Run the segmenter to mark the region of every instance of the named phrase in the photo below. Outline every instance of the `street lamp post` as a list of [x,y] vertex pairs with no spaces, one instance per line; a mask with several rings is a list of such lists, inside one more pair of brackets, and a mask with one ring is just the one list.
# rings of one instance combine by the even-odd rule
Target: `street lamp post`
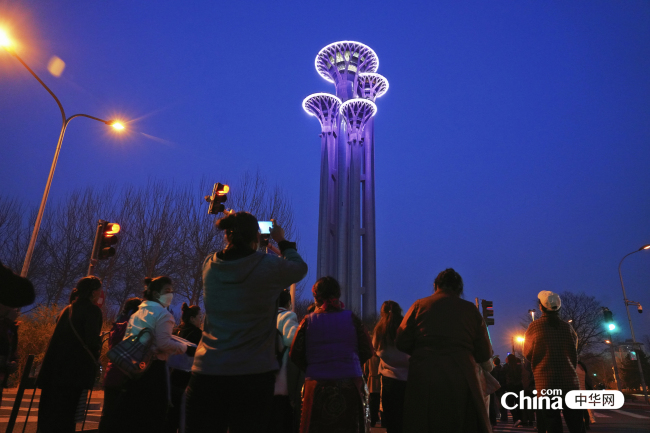
[[[623,281],[621,269],[622,264],[626,257],[640,251],[650,249],[650,243],[649,245],[645,245],[638,249],[624,256],[620,262],[618,267],[618,271],[622,289],[629,323],[633,342],[633,346],[636,347],[637,343],[636,341],[630,314],[629,307],[630,304],[639,306],[638,302],[631,301],[627,299],[626,293]],[[637,353],[637,362],[638,368],[640,375],[641,385],[643,389],[644,397],[646,403],[649,403],[648,394],[644,378],[643,371],[641,363],[641,358]]]
[[76,114],[66,118],[66,114],[62,105],[58,98],[27,64],[18,56],[15,50],[11,48],[11,42],[5,33],[0,30],[0,46],[2,46],[21,63],[55,100],[60,110],[62,118],[62,125],[57,145],[44,192],[26,254],[25,259],[21,273],[21,276],[26,277],[28,272],[36,241],[39,232],[42,219],[49,192],[60,151],[65,132],[68,125],[71,120],[78,117],[86,117],[106,124],[117,130],[121,130],[125,128],[120,122],[114,121],[108,121],[92,116],[84,114]]

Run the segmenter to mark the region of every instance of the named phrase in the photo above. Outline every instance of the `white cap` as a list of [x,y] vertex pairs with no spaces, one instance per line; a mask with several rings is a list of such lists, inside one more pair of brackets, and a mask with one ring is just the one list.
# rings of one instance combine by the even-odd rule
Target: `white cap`
[[543,306],[548,310],[552,311],[556,311],[560,309],[561,305],[561,300],[558,294],[554,293],[550,291],[542,291],[538,293],[538,298],[542,306]]

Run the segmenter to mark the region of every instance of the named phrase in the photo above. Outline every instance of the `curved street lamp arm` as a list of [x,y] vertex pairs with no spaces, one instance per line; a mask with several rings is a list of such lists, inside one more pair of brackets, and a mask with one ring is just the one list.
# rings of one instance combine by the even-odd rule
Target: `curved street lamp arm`
[[14,50],[10,50],[10,52],[31,74],[47,91],[55,100],[61,112],[63,124],[67,123],[66,122],[66,118],[64,109],[61,103],[54,93],[50,89],[24,61],[18,56]]
[[106,124],[106,125],[110,125],[110,121],[103,120],[103,119],[92,116],[85,114],[83,114],[79,113],[81,114],[76,114],[71,116],[67,119],[65,120],[66,124],[70,122],[73,118],[80,117],[84,117],[92,119]]
[[618,269],[619,276],[621,284],[625,302],[627,302],[627,299],[623,281],[621,269],[622,264],[625,259],[626,258],[631,255],[640,251],[642,250],[636,250],[630,253],[629,253],[622,258],[619,264]]

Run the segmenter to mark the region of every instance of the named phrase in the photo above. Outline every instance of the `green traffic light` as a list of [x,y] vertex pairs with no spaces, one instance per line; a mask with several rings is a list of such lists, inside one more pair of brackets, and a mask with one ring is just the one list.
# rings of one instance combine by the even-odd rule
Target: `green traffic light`
[[610,331],[616,330],[614,329],[616,328],[615,324],[611,323],[613,324],[609,324],[608,327]]

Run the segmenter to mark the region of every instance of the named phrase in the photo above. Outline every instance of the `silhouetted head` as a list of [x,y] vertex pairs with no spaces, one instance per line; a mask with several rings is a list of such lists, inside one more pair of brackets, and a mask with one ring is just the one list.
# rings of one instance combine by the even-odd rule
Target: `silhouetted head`
[[327,276],[328,277],[323,277],[316,281],[312,288],[312,292],[315,300],[316,305],[319,306],[324,302],[328,300],[335,299],[339,299],[341,295],[341,289],[339,284],[337,280],[333,277]]
[[98,298],[101,292],[100,291],[102,284],[101,280],[97,277],[93,276],[88,276],[80,279],[77,283],[70,296],[70,303],[71,303],[79,299],[86,299],[95,302]]
[[183,302],[181,309],[182,314],[181,315],[181,320],[183,324],[191,324],[198,327],[200,323],[197,323],[200,317],[201,310],[199,306],[195,305],[190,306],[189,307],[187,303]]
[[133,314],[139,307],[142,301],[140,298],[134,297],[126,300],[122,309],[121,315],[125,316],[129,316]]
[[394,345],[397,331],[403,319],[402,310],[398,303],[391,300],[387,300],[382,305],[380,312],[380,318],[374,330],[375,349],[382,349],[389,345]]
[[165,276],[161,276],[154,278],[145,278],[144,282],[145,286],[143,297],[147,300],[157,301],[165,288],[172,285],[172,281],[169,277]]
[[241,211],[221,218],[216,222],[217,229],[225,231],[225,239],[228,244],[226,249],[235,248],[251,248],[256,249],[259,242],[259,227],[257,218],[250,213]]
[[441,290],[445,292],[454,294],[457,296],[461,296],[463,292],[463,281],[460,275],[452,268],[449,268],[439,273],[434,282],[434,290]]

